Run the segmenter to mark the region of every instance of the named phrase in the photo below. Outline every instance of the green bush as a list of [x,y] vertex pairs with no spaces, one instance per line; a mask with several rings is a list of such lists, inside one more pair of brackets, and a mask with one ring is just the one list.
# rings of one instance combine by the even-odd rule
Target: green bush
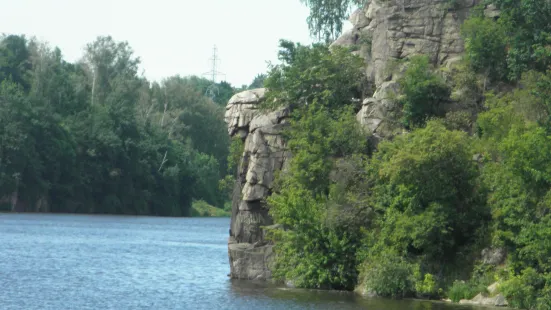
[[[351,194],[354,182],[348,182],[350,176],[356,180],[356,175],[344,169],[336,174],[338,158],[347,158],[367,152],[367,136],[355,119],[354,100],[361,97],[360,87],[363,75],[363,61],[345,49],[337,48],[330,50],[327,45],[317,44],[310,47],[281,40],[279,57],[283,64],[272,67],[264,85],[270,89],[264,104],[265,109],[283,106],[291,108],[290,126],[283,132],[288,149],[293,155],[286,170],[278,175],[271,195],[267,201],[275,222],[284,225],[286,230],[273,230],[268,236],[275,241],[275,267],[272,273],[276,279],[291,280],[299,287],[312,288],[353,289],[357,281],[357,253],[362,241],[360,228],[368,223],[363,216],[363,206],[356,195]],[[362,171],[364,165],[358,165]]]
[[[276,257],[274,276],[280,279],[291,279],[298,287],[315,288],[353,289],[357,280],[357,267],[356,253],[361,243],[361,237],[357,226],[351,225],[351,221],[338,220],[351,212],[340,212],[345,208],[351,208],[356,216],[361,214],[360,210],[350,207],[349,201],[338,199],[343,195],[337,194],[336,181],[331,178],[331,173],[335,168],[335,157],[358,153],[365,149],[366,139],[355,120],[352,110],[347,108],[332,111],[322,105],[314,104],[297,111],[298,117],[292,118],[289,130],[284,133],[293,156],[285,173],[280,174],[274,194],[268,198],[271,214],[277,223],[285,225],[288,229],[284,231],[279,230],[272,233],[271,238],[276,241],[275,251]],[[343,190],[347,192],[348,183]]]
[[534,269],[529,268],[522,271],[521,275],[514,276],[500,285],[500,291],[505,296],[509,303],[509,305],[515,308],[526,309],[534,309],[536,305],[537,293],[535,287],[542,285],[543,279]]
[[471,112],[465,111],[457,111],[453,112],[447,112],[444,121],[445,126],[449,130],[459,130],[469,132],[472,127],[473,123],[473,116]]
[[238,167],[244,151],[244,143],[242,139],[238,137],[233,137],[235,138],[232,138],[230,146],[227,160],[228,164],[228,173],[233,174],[235,174]]
[[507,74],[507,67],[506,63],[507,53],[506,49],[507,43],[507,37],[505,28],[502,23],[489,18],[485,18],[483,14],[475,14],[463,24],[461,28],[462,35],[465,39],[466,58],[472,69],[483,74],[491,80],[498,81],[504,79]]
[[265,81],[265,86],[270,90],[263,105],[268,108],[283,106],[294,108],[316,103],[332,109],[338,109],[351,104],[353,100],[361,98],[361,86],[365,76],[363,69],[363,60],[359,57],[351,54],[348,49],[340,47],[330,49],[326,44],[315,44],[311,46],[305,46],[288,41],[282,40],[280,44],[279,58],[282,64],[272,66],[268,77]]
[[420,273],[417,269],[414,273],[416,279],[415,284],[415,290],[418,296],[429,298],[437,295],[437,288],[435,279],[433,275],[427,272],[422,278]]
[[227,217],[231,215],[232,214],[228,211],[218,208],[215,207],[202,200],[196,200],[198,201],[193,201],[192,205],[191,214],[192,217]]
[[[501,11],[499,22],[504,25],[507,36],[507,65],[510,79],[515,80],[519,79],[523,72],[530,70],[536,70],[540,72],[544,72],[549,69],[551,62],[551,51],[550,47],[551,39],[551,25],[549,22],[549,16],[551,16],[551,2],[546,0],[520,0],[516,1],[506,0],[491,0]],[[496,32],[491,34],[498,37],[500,34]],[[483,43],[487,44],[488,40]]]
[[476,241],[479,235],[479,228],[484,226],[489,219],[489,211],[485,206],[483,193],[477,185],[477,167],[472,160],[471,141],[465,133],[447,130],[441,122],[430,121],[425,128],[416,130],[406,135],[398,136],[392,141],[384,142],[379,145],[379,150],[374,154],[369,166],[374,182],[372,198],[376,210],[382,214],[375,221],[377,228],[372,234],[374,251],[381,251],[386,248],[392,248],[397,252],[406,255],[422,256],[427,262],[444,260],[452,262],[462,248]]
[[399,81],[402,96],[399,101],[403,108],[402,112],[403,114],[402,121],[405,127],[409,129],[416,127],[423,126],[430,117],[437,116],[443,116],[444,111],[443,106],[449,99],[451,91],[441,77],[433,73],[427,56],[416,56],[411,58],[407,69],[404,75]]
[[391,254],[384,254],[373,259],[365,265],[363,275],[364,282],[367,290],[374,291],[377,295],[385,297],[402,298],[414,292],[415,290],[414,267],[402,257]]
[[474,297],[479,293],[479,289],[478,289],[467,282],[463,281],[455,281],[452,286],[448,289],[448,297],[454,302],[458,302],[462,299],[470,299]]

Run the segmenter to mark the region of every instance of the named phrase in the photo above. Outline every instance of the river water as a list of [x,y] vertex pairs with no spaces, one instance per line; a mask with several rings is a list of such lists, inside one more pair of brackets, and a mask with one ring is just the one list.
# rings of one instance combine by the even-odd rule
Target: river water
[[403,309],[426,310],[468,310],[477,308],[440,303],[361,298],[350,293],[283,289],[244,281],[232,281],[227,276],[229,269],[227,253],[227,242],[229,218],[176,218],[32,214],[0,214],[0,309],[4,310],[123,309],[345,309],[399,310]]

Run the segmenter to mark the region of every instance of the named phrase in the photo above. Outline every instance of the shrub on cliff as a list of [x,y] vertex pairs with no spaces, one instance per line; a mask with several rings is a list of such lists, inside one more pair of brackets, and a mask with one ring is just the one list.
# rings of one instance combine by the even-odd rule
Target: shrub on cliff
[[402,107],[402,123],[406,128],[411,129],[416,127],[423,126],[430,117],[443,116],[445,112],[443,105],[449,100],[450,94],[450,89],[446,84],[441,77],[432,72],[428,57],[424,56],[416,56],[411,58],[409,65],[404,75],[399,81],[402,97],[398,100]]
[[[372,202],[376,214],[371,229],[367,232],[366,245],[368,249],[364,255],[366,262],[380,262],[380,253],[393,253],[408,262],[419,266],[419,278],[415,281],[423,281],[426,274],[440,275],[435,281],[441,285],[447,269],[456,263],[456,259],[472,252],[481,238],[490,219],[489,211],[485,205],[483,192],[477,181],[478,174],[477,167],[472,160],[471,141],[465,132],[447,130],[444,125],[437,121],[429,121],[425,127],[380,144],[367,167],[373,181],[372,194]],[[447,262],[444,267],[441,262]]]
[[272,67],[264,84],[269,90],[265,104],[270,107],[281,106],[299,107],[314,103],[326,106],[331,109],[349,105],[355,100],[361,97],[360,85],[364,78],[362,58],[352,55],[346,48],[338,47],[331,50],[327,45],[317,44],[310,46],[305,46],[288,41],[282,40],[280,44],[279,58],[282,63]]
[[293,280],[296,286],[312,288],[353,289],[357,278],[357,267],[356,253],[361,245],[360,225],[353,225],[353,221],[339,219],[353,212],[356,216],[363,215],[361,206],[345,198],[347,190],[346,176],[337,177],[332,175],[335,171],[335,158],[363,152],[366,144],[365,136],[357,123],[350,108],[330,111],[327,107],[314,104],[304,108],[300,116],[292,119],[290,128],[286,133],[289,148],[293,155],[287,171],[281,174],[275,192],[268,200],[271,214],[276,222],[283,225],[288,229],[274,232],[271,238],[276,241],[276,262],[274,274],[276,278]]
[[495,4],[500,11],[499,17],[495,19],[484,18],[483,7],[479,7],[472,16],[462,27],[462,33],[466,43],[467,58],[471,61],[471,65],[480,73],[484,73],[493,80],[499,80],[505,77],[512,81],[518,81],[524,72],[531,70],[545,72],[551,64],[551,25],[548,20],[551,15],[551,2],[547,0],[490,0],[489,3]]
[[379,230],[375,246],[395,248],[398,253],[420,255],[433,259],[452,259],[461,248],[476,239],[478,229],[488,221],[489,216],[477,184],[477,168],[472,159],[470,138],[463,132],[447,130],[440,122],[430,121],[425,128],[414,131],[409,134],[397,137],[394,141],[381,143],[371,162],[371,169],[376,181],[374,188],[375,206],[380,215],[378,222]]
[[489,18],[485,18],[482,11],[475,9],[475,14],[462,25],[461,29],[461,33],[465,40],[465,50],[466,58],[471,68],[477,72],[484,74],[484,77],[492,81],[499,81],[505,79],[507,75],[507,65],[506,61],[507,57],[507,38],[505,26],[501,21],[495,21]]

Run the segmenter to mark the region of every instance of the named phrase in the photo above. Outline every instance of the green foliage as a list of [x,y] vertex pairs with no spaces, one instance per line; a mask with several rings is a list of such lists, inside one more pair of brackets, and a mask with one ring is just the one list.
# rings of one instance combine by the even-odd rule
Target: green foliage
[[[422,296],[429,296],[429,297],[434,295],[437,293],[437,289],[435,280],[433,275],[429,273],[426,273],[423,277],[415,282],[415,291]],[[420,273],[417,269],[414,273],[415,278],[419,278],[420,274]]]
[[202,200],[195,200],[197,201],[193,201],[191,212],[191,216],[194,217],[227,217],[231,216],[231,213],[225,210],[220,209],[208,204],[208,203]]
[[374,258],[373,262],[367,263],[364,267],[364,276],[366,288],[376,293],[377,295],[385,297],[402,298],[412,293],[415,289],[414,266],[399,255],[384,253]]
[[508,42],[510,46],[508,51],[507,64],[510,71],[509,76],[512,78],[517,79],[521,77],[522,72],[532,69],[542,72],[548,69],[551,64],[551,26],[547,20],[551,14],[551,2],[544,0],[522,0],[518,1],[502,0],[492,0],[501,11],[501,18],[509,33],[509,38]]
[[[140,214],[183,216],[189,215],[192,199],[203,199],[221,207],[227,198],[218,189],[218,180],[225,174],[228,140],[223,118],[224,111],[184,79],[169,79],[162,85],[152,84],[137,75],[139,60],[126,42],[116,42],[110,37],[101,37],[87,46],[83,63],[75,64],[64,62],[59,49],[50,49],[46,44],[16,36],[6,36],[0,42],[0,119],[3,125],[0,131],[0,197],[16,197],[20,202],[14,206],[18,211],[40,211],[94,213]],[[48,208],[44,208],[43,201],[47,202]]]
[[467,281],[463,281],[455,280],[452,285],[448,288],[447,295],[454,302],[458,302],[462,299],[471,299],[480,294],[488,297],[488,286],[496,281],[495,274],[495,266],[491,265],[480,264],[474,266],[471,274],[471,278]]
[[551,219],[549,215],[551,179],[551,156],[548,115],[549,73],[526,72],[521,81],[523,87],[501,96],[489,96],[486,103],[490,110],[479,115],[477,125],[485,161],[480,179],[488,190],[487,200],[492,212],[491,228],[493,245],[505,248],[508,253],[508,266],[510,270],[510,275],[500,288],[512,306],[529,309],[547,309],[549,302],[547,275],[551,270],[551,260],[549,260],[551,233]]
[[506,60],[507,56],[507,33],[504,24],[500,21],[494,21],[493,19],[485,18],[482,11],[469,19],[461,26],[461,33],[465,40],[466,59],[474,71],[481,72],[492,80],[499,81],[505,78],[507,74]]
[[397,137],[394,141],[381,143],[378,152],[374,154],[370,169],[376,179],[374,190],[375,207],[382,213],[377,222],[379,227],[373,234],[374,252],[390,247],[402,255],[421,255],[428,261],[446,260],[451,262],[462,248],[477,239],[477,231],[488,219],[488,214],[477,188],[477,169],[471,159],[470,140],[464,132],[448,131],[440,122],[430,121],[425,128],[417,130],[407,135]]
[[30,87],[29,75],[31,67],[29,59],[30,53],[27,44],[27,39],[23,36],[10,35],[6,36],[0,36],[0,81],[9,80],[16,84],[21,86],[23,90],[28,91]]
[[520,275],[513,276],[508,280],[502,283],[499,288],[506,298],[511,306],[515,308],[526,309],[537,309],[537,292],[535,288],[545,286],[545,279],[542,275],[537,273],[535,269],[529,268],[522,271]]
[[[353,185],[361,178],[354,168],[362,156],[353,157],[366,151],[366,135],[355,120],[352,99],[358,97],[361,74],[361,61],[344,50],[338,49],[331,53],[325,45],[315,45],[310,48],[282,40],[280,55],[283,64],[272,68],[265,84],[270,90],[266,101],[269,108],[282,105],[291,107],[293,111],[289,129],[284,134],[288,148],[293,155],[288,168],[279,178],[273,194],[268,200],[271,214],[276,222],[284,225],[287,229],[272,231],[271,238],[276,241],[276,257],[274,274],[275,278],[292,280],[298,287],[345,289],[352,289],[357,281],[357,263],[356,254],[361,244],[361,227],[366,225],[366,209],[362,202],[362,195],[349,195],[358,189]],[[349,158],[342,161],[337,158]]]
[[265,85],[270,91],[266,100],[266,105],[270,108],[281,106],[299,107],[315,103],[321,104],[332,109],[351,104],[352,100],[361,97],[360,85],[363,78],[362,66],[364,62],[358,57],[350,54],[346,49],[338,47],[330,51],[327,45],[317,44],[310,47],[282,40],[280,44],[279,58],[283,64],[273,66],[268,77],[265,81]]
[[366,1],[362,0],[341,0],[333,1],[311,0],[302,0],[300,1],[310,8],[310,14],[307,20],[311,34],[316,36],[320,40],[325,40],[326,43],[334,40],[339,36],[342,31],[342,25],[344,20],[348,17],[348,13],[351,7],[364,5]]
[[251,84],[248,87],[248,89],[264,88],[264,82],[267,77],[267,75],[265,74],[258,74],[253,80]]
[[485,18],[481,6],[462,27],[462,33],[465,39],[467,55],[472,67],[479,72],[483,73],[495,81],[502,80],[505,76],[511,80],[519,80],[523,73],[530,70],[545,72],[551,64],[551,26],[548,22],[548,18],[551,14],[551,3],[546,0],[492,0],[488,2],[495,4],[500,11],[500,15],[497,20]]
[[471,112],[465,111],[454,111],[446,113],[444,121],[445,126],[449,130],[460,130],[464,131],[469,132],[473,124],[473,116]]
[[227,160],[228,164],[228,171],[230,174],[235,172],[238,168],[244,151],[244,143],[242,139],[238,137],[234,137],[231,141],[231,143],[229,147],[229,151]]
[[403,108],[403,114],[402,121],[406,128],[412,128],[424,125],[428,118],[435,116],[442,116],[444,112],[443,106],[449,99],[450,93],[450,89],[440,77],[433,73],[430,66],[428,57],[424,56],[416,56],[411,59],[407,69],[403,77],[399,80],[402,97],[399,101]]
[[477,295],[478,294],[478,290],[469,283],[464,281],[455,281],[452,286],[448,289],[448,297],[454,302],[458,302],[462,299],[471,299]]
[[362,214],[361,206],[342,198],[342,190],[346,191],[346,177],[341,175],[341,187],[336,180],[330,180],[330,174],[335,166],[335,157],[359,153],[365,148],[366,140],[350,109],[337,110],[330,114],[328,108],[316,104],[304,107],[300,117],[292,119],[290,128],[286,135],[288,146],[293,155],[289,168],[278,181],[277,191],[268,200],[270,212],[276,221],[289,229],[275,231],[271,236],[276,242],[276,269],[273,276],[282,279],[291,279],[298,287],[345,289],[352,289],[356,283],[357,275],[355,254],[360,246],[360,222],[357,227],[352,221],[340,221],[335,215],[345,217],[352,212],[358,215]]

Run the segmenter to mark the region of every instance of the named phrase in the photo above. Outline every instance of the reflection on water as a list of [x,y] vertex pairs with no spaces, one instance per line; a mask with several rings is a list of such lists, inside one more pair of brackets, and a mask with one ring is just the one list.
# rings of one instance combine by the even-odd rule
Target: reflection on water
[[475,308],[438,303],[401,300],[365,299],[348,292],[318,291],[279,288],[269,284],[246,281],[233,281],[228,278],[227,235],[230,219],[222,218],[178,218],[31,214],[0,214],[0,310],[12,310],[117,309],[283,309],[287,310],[302,309],[440,310],[471,309]]
[[442,302],[411,300],[395,300],[379,298],[365,298],[351,292],[335,291],[311,290],[282,288],[277,286],[259,282],[232,280],[231,290],[234,295],[242,299],[257,300],[266,299],[265,307],[270,309],[341,309],[345,310],[350,309],[395,310],[463,310],[488,309],[484,308],[462,305],[455,305]]

